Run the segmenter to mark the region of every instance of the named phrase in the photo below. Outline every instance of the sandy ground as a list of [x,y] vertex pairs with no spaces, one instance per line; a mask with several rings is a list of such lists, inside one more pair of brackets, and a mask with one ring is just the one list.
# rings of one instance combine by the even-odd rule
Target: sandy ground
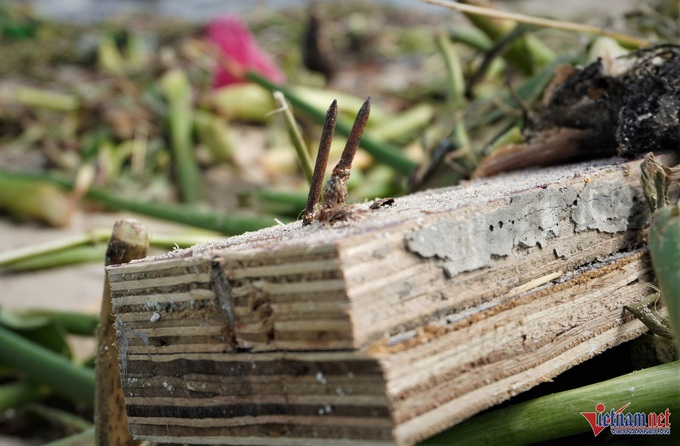
[[[97,313],[99,308],[104,280],[103,258],[100,263],[89,263],[26,273],[0,273],[0,305],[7,308],[26,309],[36,308]],[[152,232],[176,233],[186,229],[181,226],[128,214],[88,214],[78,213],[70,227],[63,229],[46,228],[35,224],[18,224],[6,218],[0,218],[0,252],[49,241],[59,240],[74,235],[80,235],[94,229],[111,228],[117,220],[125,218],[134,218],[146,224]]]
[[[62,310],[75,310],[95,313],[99,306],[104,278],[103,259],[100,264],[86,264],[18,274],[4,273],[0,274],[0,303],[4,307],[21,309],[40,308],[48,308]],[[17,224],[6,218],[0,219],[0,252],[50,241],[54,241],[72,235],[81,234],[90,229],[112,226],[117,217],[111,216],[84,216],[80,214],[77,222],[67,229],[54,229],[31,224]]]

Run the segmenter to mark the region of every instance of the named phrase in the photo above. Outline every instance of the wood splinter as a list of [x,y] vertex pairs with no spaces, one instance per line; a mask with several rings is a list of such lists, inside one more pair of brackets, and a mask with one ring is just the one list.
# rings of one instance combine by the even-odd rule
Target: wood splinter
[[323,127],[322,133],[306,207],[302,222],[305,226],[310,224],[315,219],[326,222],[331,222],[346,219],[348,214],[343,209],[348,195],[347,182],[350,176],[352,163],[368,120],[370,112],[371,97],[368,97],[358,112],[340,159],[329,178],[323,191],[323,199],[320,206],[318,202],[321,195],[322,183],[328,160],[337,116],[337,100],[333,101],[327,112]]

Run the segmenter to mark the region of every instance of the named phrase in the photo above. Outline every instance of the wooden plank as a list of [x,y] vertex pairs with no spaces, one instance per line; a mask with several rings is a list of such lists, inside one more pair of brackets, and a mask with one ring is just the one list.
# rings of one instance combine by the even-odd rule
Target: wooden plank
[[460,187],[425,192],[397,199],[394,206],[371,210],[367,204],[353,206],[350,220],[327,227],[317,222],[304,228],[297,222],[108,269],[120,340],[129,424],[134,436],[155,441],[196,444],[413,444],[541,382],[609,348],[640,335],[646,328],[623,311],[623,306],[640,301],[651,291],[645,284],[651,272],[642,244],[642,229],[650,218],[639,184],[639,163],[608,160],[489,179]]

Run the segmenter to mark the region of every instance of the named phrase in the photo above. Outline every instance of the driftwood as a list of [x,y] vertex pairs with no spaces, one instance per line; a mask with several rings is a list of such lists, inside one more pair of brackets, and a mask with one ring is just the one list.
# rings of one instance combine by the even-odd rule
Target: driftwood
[[[368,444],[411,445],[646,331],[643,325],[622,309],[649,296],[650,266],[645,252],[643,230],[650,216],[639,183],[639,163],[610,160],[521,173],[403,197],[372,210],[368,203],[350,207],[334,225],[292,223],[108,269],[114,312],[116,316],[128,420],[133,436],[160,442],[204,444]],[[592,410],[592,403],[586,401],[582,410]]]

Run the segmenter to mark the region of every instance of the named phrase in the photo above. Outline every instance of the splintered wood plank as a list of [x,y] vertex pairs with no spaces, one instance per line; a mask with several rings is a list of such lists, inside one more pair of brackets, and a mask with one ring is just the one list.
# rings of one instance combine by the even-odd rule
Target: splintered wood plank
[[350,219],[329,227],[316,222],[305,228],[298,222],[109,268],[130,430],[136,437],[163,442],[198,444],[389,444],[410,445],[551,378],[573,366],[646,331],[622,309],[652,293],[646,284],[651,274],[641,234],[650,217],[639,184],[639,163],[608,160],[489,179],[460,187],[430,191],[396,199],[393,206],[370,210],[368,204],[353,206]]
[[[403,342],[410,344],[408,349],[381,362],[392,398],[400,403],[393,413],[404,436],[413,435],[407,443],[426,438],[446,426],[437,426],[438,415],[443,413],[448,426],[454,416],[462,421],[478,411],[480,406],[489,407],[540,383],[548,381],[559,373],[613,346],[636,337],[645,328],[621,311],[622,306],[637,302],[652,291],[644,282],[650,271],[650,266],[643,253],[639,252],[606,263],[563,282],[537,291],[520,295],[487,309],[470,326],[467,320],[452,324],[434,323]],[[466,342],[460,346],[458,330],[465,330]],[[469,404],[454,404],[459,398]]]

